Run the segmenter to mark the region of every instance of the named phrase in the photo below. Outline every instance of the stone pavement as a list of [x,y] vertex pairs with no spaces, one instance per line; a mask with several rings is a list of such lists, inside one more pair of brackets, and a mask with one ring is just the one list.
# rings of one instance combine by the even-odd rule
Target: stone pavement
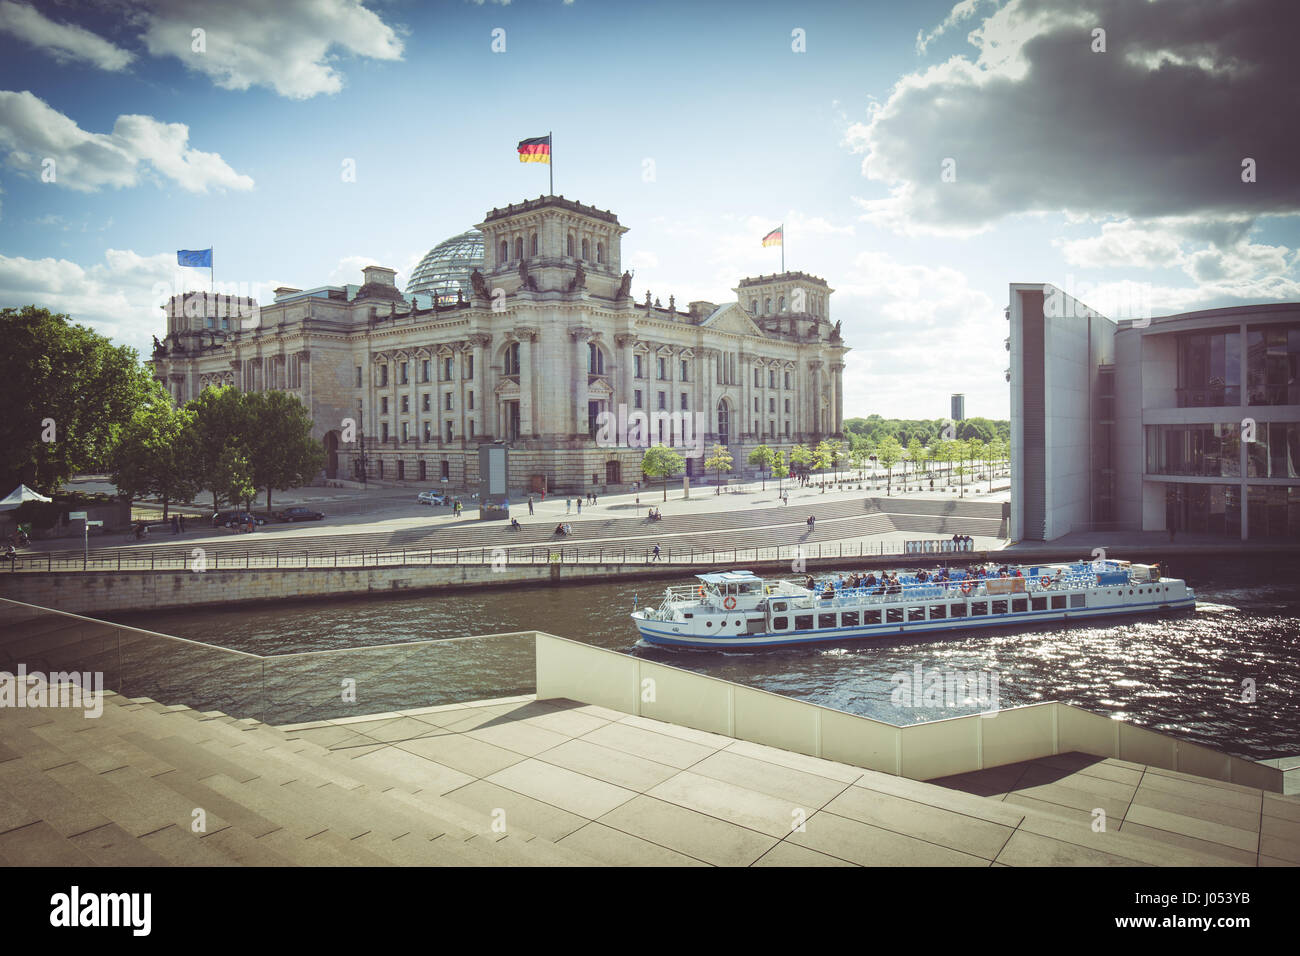
[[[933,783],[918,782],[565,700],[503,699],[280,727],[110,694],[99,719],[68,709],[0,709],[0,858],[4,865],[723,865],[727,866],[1030,865],[1293,865],[1300,862],[1300,799],[1123,762],[1070,754]],[[1107,809],[1108,832],[1092,832],[1090,809]],[[206,815],[202,832],[193,830],[196,807]]]

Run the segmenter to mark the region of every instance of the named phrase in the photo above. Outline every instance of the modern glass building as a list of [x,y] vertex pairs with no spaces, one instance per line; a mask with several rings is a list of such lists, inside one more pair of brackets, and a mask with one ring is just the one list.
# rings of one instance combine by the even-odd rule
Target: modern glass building
[[471,296],[470,276],[474,269],[483,269],[485,258],[485,245],[482,233],[476,229],[471,229],[458,235],[442,241],[430,250],[413,271],[405,289],[406,296],[436,297],[436,304],[454,304],[460,298],[467,301]]
[[[1242,540],[1300,538],[1300,303],[1240,306],[1116,323],[1045,284],[1014,284],[1008,316],[1012,324],[1012,538],[1049,541],[1071,531],[1120,529],[1211,534]],[[1054,300],[1065,308],[1044,307]]]

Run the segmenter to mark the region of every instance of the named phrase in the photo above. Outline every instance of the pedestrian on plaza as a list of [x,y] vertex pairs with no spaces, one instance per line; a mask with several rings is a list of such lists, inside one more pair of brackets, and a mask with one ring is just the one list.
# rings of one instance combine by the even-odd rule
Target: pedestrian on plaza
[[582,500],[577,498],[576,502],[577,510],[577,514],[581,516],[582,510]]
[[534,498],[530,495],[528,499],[528,512],[530,516],[534,514]]
[[661,550],[659,544],[656,543],[653,550],[653,556],[652,560],[656,561],[660,560],[661,556]]
[[571,500],[566,497],[566,514],[571,512],[572,504]]
[[593,491],[591,498],[593,507],[597,504],[597,497],[595,493]]

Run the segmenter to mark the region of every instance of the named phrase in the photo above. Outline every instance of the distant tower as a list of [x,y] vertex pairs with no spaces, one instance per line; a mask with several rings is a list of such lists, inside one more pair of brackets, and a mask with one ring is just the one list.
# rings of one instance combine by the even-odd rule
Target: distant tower
[[964,399],[964,394],[959,393],[951,395],[951,419],[956,422],[965,420]]

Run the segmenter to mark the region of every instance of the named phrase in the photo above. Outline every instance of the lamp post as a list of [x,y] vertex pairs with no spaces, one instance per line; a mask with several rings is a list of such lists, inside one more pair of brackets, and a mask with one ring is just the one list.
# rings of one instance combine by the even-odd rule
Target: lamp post
[[365,452],[364,435],[364,423],[362,402],[358,399],[358,448],[360,455],[359,467],[363,489],[368,490],[367,483],[367,460]]

